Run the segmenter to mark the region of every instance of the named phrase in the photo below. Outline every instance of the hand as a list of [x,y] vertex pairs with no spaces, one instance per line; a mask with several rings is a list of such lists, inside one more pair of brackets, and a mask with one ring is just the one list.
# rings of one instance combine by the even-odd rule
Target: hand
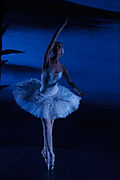
[[40,87],[40,91],[42,94],[44,90],[42,86]]
[[67,24],[68,20],[68,18],[67,18],[64,24],[65,26]]
[[84,95],[84,93],[82,92],[79,93],[80,95]]
[[81,95],[85,95],[88,96],[88,93],[84,92],[81,92]]
[[65,27],[68,21],[68,17],[63,24],[63,27]]
[[81,96],[84,95],[88,95],[88,93],[79,91],[79,95]]

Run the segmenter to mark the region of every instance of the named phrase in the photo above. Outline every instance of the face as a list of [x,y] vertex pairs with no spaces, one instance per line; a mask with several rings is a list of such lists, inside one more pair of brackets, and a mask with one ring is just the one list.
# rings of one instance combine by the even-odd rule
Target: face
[[53,54],[61,56],[63,53],[63,49],[62,44],[59,44],[55,45],[53,52]]
[[57,46],[57,55],[62,55],[62,45],[60,44],[58,45]]

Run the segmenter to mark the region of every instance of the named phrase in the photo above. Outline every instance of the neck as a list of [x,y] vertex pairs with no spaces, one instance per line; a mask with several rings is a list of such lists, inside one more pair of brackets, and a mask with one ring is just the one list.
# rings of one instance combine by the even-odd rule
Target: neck
[[58,54],[57,56],[53,56],[53,60],[56,64],[59,60],[60,56]]

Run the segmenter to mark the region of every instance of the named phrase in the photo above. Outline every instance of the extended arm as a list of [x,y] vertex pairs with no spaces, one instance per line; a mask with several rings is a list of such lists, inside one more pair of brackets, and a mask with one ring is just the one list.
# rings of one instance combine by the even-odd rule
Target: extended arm
[[68,20],[66,20],[64,24],[59,28],[57,30],[53,36],[53,37],[44,55],[43,60],[44,58],[43,64],[43,68],[47,65],[50,54],[51,51],[54,45],[54,43],[59,35],[60,33],[63,29],[67,23]]
[[83,95],[83,92],[80,91],[75,84],[74,84],[69,76],[67,69],[63,66],[62,65],[63,70],[63,74],[66,80],[70,86],[72,88],[76,91],[78,95]]

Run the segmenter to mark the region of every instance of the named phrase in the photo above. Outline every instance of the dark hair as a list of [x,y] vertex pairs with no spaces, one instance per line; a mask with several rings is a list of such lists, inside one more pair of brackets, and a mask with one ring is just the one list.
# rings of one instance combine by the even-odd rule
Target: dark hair
[[54,46],[52,50],[52,53],[55,54],[57,53],[57,47],[60,47],[58,48],[62,47],[63,49],[63,46],[61,42],[56,41],[54,44]]

